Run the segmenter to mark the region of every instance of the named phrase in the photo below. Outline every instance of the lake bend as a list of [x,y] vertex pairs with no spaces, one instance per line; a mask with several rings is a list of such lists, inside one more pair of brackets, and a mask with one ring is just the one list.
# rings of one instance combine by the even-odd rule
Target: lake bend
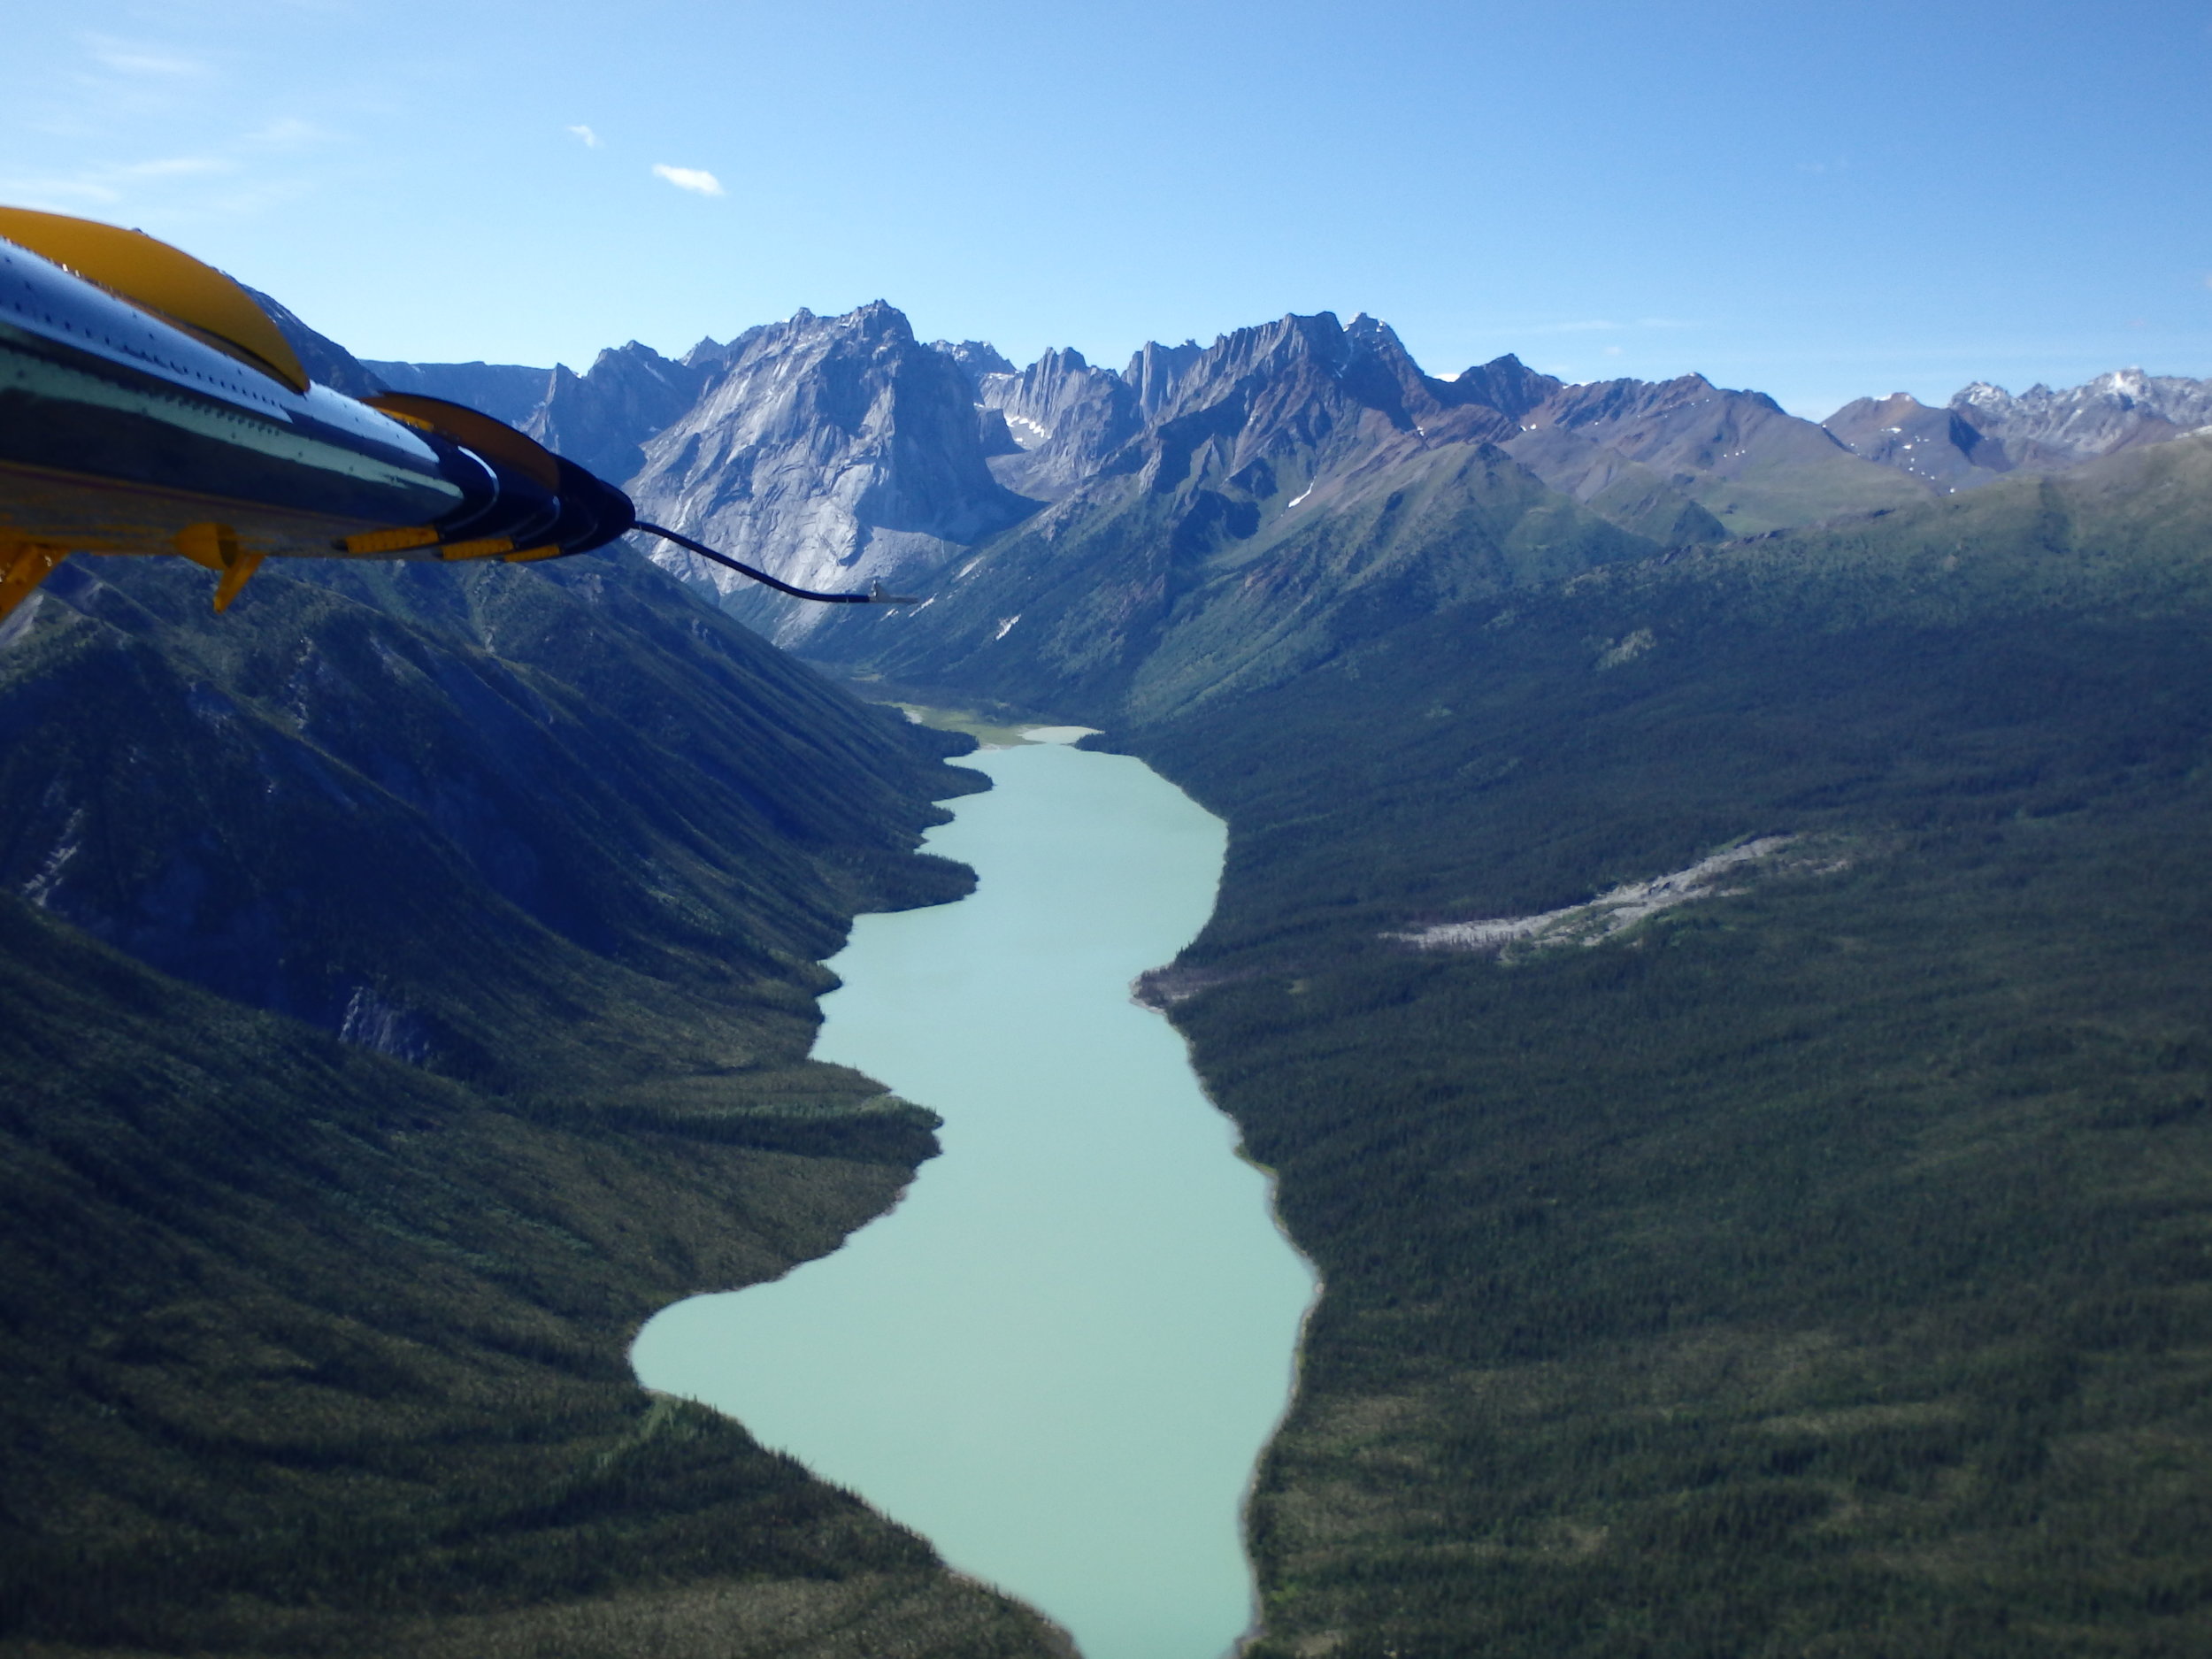
[[941,1156],[925,1164],[900,1203],[833,1252],[770,1284],[682,1302],[648,1322],[632,1355],[645,1386],[704,1402],[930,1540],[951,1565],[1025,1601],[1071,1632],[1087,1659],[1217,1659],[1248,1630],[1253,1609],[1241,1511],[1255,1462],[1285,1409],[1314,1277],[1274,1223],[1266,1177],[1237,1156],[1234,1129],[1202,1095],[1174,1029],[1130,997],[1135,976],[1171,960],[1210,913],[1225,844],[1222,825],[1136,759],[1072,749],[1076,728],[1028,728],[1029,741],[963,758],[993,778],[990,792],[960,798],[926,849],[976,868],[979,890],[949,906],[862,918],[832,967],[844,983],[826,998],[816,1056],[855,1066],[942,1116]]

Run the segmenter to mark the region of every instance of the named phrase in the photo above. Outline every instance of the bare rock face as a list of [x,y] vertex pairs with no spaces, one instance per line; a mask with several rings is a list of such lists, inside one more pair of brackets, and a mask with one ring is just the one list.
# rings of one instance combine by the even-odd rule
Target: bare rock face
[[1442,395],[1452,401],[1481,403],[1519,420],[1563,389],[1564,382],[1529,368],[1509,352],[1485,365],[1470,367],[1443,384]]
[[1049,500],[1061,499],[1096,473],[1110,457],[1139,434],[1143,425],[1136,393],[1122,376],[1089,365],[1079,351],[1052,349],[1022,372],[989,373],[979,381],[979,398],[984,409],[998,417],[1012,449],[992,445],[993,472],[1002,483],[1024,495]]
[[1824,426],[1788,414],[1765,394],[1717,388],[1700,374],[1690,374],[1660,383],[1625,379],[1561,387],[1518,417],[1525,436],[1507,443],[1508,450],[1557,487],[1578,494],[1589,467],[1579,447],[1536,435],[1558,427],[1642,468],[1676,488],[1732,534],[1743,534],[1906,505],[1928,497],[1927,481],[1859,457]]
[[1387,326],[1363,314],[1345,326],[1325,313],[1295,316],[1224,336],[1181,371],[1162,401],[1145,441],[1147,487],[1157,492],[1175,489],[1187,477],[1217,478],[1262,501],[1293,478],[1332,496],[1353,479],[1405,455],[1440,443],[1502,441],[1518,429],[1502,411],[1453,398],[1448,384],[1425,376]]
[[[644,463],[629,485],[642,518],[667,525],[802,587],[845,590],[866,587],[872,578],[911,589],[962,549],[1016,521],[1036,506],[1000,485],[987,463],[968,378],[955,358],[916,341],[904,315],[880,300],[837,319],[801,311],[787,322],[758,328],[709,355],[718,359],[696,402],[644,445]],[[735,575],[671,548],[654,555],[683,575],[713,583],[732,610],[786,643],[802,638],[823,619],[823,611],[763,594]]]
[[623,347],[602,350],[587,373],[580,377],[564,365],[554,368],[541,404],[527,418],[523,429],[550,449],[609,480],[618,483],[634,476],[644,463],[643,444],[691,408],[718,365],[699,348],[686,360],[672,361],[634,339]]
[[1148,422],[1166,403],[1180,376],[1205,353],[1194,339],[1175,347],[1149,342],[1133,355],[1123,376],[1136,395],[1141,415]]
[[2179,377],[2149,376],[2138,367],[2108,373],[2080,387],[2056,391],[2039,384],[2017,396],[1984,381],[1968,386],[1951,399],[1950,409],[1978,434],[1998,441],[2018,470],[2059,472],[2120,449],[2165,442],[2212,423],[2212,381]]
[[2002,442],[1975,426],[1955,408],[1931,408],[1901,391],[1883,398],[1861,398],[1843,407],[1822,423],[1829,433],[1862,457],[1909,472],[1947,494],[1970,488],[2004,474],[2014,465]]
[[1932,409],[1903,393],[1848,403],[1824,423],[1832,434],[1864,458],[1909,472],[1947,494],[1972,487],[2008,472],[2062,472],[2119,450],[2166,442],[2212,424],[2212,380],[2153,376],[2131,368],[2109,373],[2077,388],[2055,390],[2039,384],[2018,396],[1988,382],[1974,382],[1955,396],[1947,408]]
[[949,357],[959,366],[968,380],[972,393],[980,400],[979,385],[986,377],[1015,373],[1015,365],[988,342],[971,340],[957,342],[941,340],[929,342],[931,349]]
[[[1397,621],[1534,580],[1657,549],[1548,489],[1498,447],[1521,429],[1513,417],[1421,372],[1387,326],[1362,315],[1347,325],[1323,312],[1236,331],[1194,355],[1149,349],[1124,377],[1103,376],[1071,352],[1050,353],[1022,375],[985,381],[985,396],[1033,429],[1040,456],[1088,420],[1094,468],[1053,503],[941,574],[928,604],[872,628],[866,616],[832,617],[806,644],[806,654],[918,684],[953,680],[997,695],[1053,682],[1071,710],[1157,710],[1193,698],[1278,684]],[[1142,419],[1145,396],[1156,406],[1134,434],[1109,449],[1111,433]]]

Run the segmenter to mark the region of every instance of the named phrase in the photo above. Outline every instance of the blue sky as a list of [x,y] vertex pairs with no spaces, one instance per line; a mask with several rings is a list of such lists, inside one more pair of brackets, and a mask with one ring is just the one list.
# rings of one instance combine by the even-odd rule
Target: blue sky
[[2212,375],[2212,8],[2201,4],[1804,4],[1240,0],[857,0],[495,4],[412,0],[93,0],[11,19],[11,96],[0,115],[0,199],[140,226],[230,270],[366,357],[587,364],[598,348],[634,337],[670,352],[808,307],[826,313],[888,297],[925,336],[989,338],[1018,362],[1060,344],[1117,366],[1146,338],[1201,338],[1294,310],[1376,313],[1436,373],[1509,352],[1572,380],[1701,372],[1818,417],[1855,395],[1904,389],[1939,402],[1970,380],[2070,384],[2114,366]]

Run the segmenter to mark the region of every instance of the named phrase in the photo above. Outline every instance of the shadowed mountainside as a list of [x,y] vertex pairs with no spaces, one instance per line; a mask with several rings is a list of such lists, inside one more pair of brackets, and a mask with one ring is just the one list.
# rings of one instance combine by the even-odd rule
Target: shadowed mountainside
[[204,572],[122,560],[73,562],[0,631],[0,1000],[4,1000],[0,1317],[0,1644],[12,1652],[745,1654],[1048,1654],[1060,1640],[1030,1613],[949,1575],[929,1548],[710,1414],[645,1395],[624,1359],[636,1325],[676,1296],[775,1277],[882,1210],[933,1149],[933,1118],[853,1071],[807,1061],[827,955],[855,910],[956,896],[967,873],[911,851],[936,795],[973,786],[935,763],[949,743],[840,694],[641,561],[611,556],[548,567],[419,566],[263,574],[224,618],[209,616]]

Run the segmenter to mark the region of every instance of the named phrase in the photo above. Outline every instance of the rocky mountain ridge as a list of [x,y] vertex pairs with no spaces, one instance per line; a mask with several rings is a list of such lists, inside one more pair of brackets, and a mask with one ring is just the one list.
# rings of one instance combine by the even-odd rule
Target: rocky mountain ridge
[[[695,403],[643,445],[643,465],[627,482],[642,514],[804,587],[846,588],[936,570],[958,549],[976,543],[1034,510],[991,474],[968,378],[953,357],[918,342],[902,314],[880,301],[837,319],[820,319],[803,310],[787,322],[751,331],[715,365]],[[762,596],[741,578],[673,550],[663,556],[672,567],[713,582],[733,609],[785,642],[805,636],[821,614]]]
[[[891,617],[826,617],[804,648],[816,659],[916,681],[955,680],[1007,697],[1048,677],[1074,711],[1228,692],[1272,682],[1396,622],[1471,596],[1658,549],[1547,487],[1498,445],[1521,430],[1513,416],[1474,400],[1481,378],[1463,388],[1424,375],[1387,326],[1363,315],[1345,325],[1324,312],[1236,331],[1153,380],[1154,416],[1074,488],[944,572],[927,606]],[[1009,405],[1045,431],[1039,455],[1102,411],[1127,411],[1099,372],[1064,354],[1023,386],[1004,387]]]
[[[586,373],[479,365],[359,364],[333,372],[475,402],[631,490],[644,513],[800,584],[849,589],[872,580],[925,593],[990,541],[1029,523],[1048,531],[1052,509],[1125,473],[1185,467],[1201,449],[1228,492],[1206,489],[1238,523],[1276,498],[1250,461],[1296,451],[1300,511],[1334,511],[1350,480],[1319,457],[1352,406],[1372,449],[1358,468],[1362,488],[1441,445],[1493,445],[1532,480],[1641,541],[1678,548],[1898,509],[2018,472],[2062,472],[2126,448],[2164,442],[2212,420],[2212,383],[2124,369],[2066,391],[2038,386],[2018,396],[1978,381],[1939,410],[1904,395],[1856,400],[1819,423],[1789,414],[1763,393],[1717,387],[1701,375],[1569,384],[1506,356],[1446,378],[1425,373],[1385,323],[1362,315],[1341,326],[1326,314],[1234,331],[1210,345],[1148,343],[1118,373],[1058,348],[1019,369],[985,341],[918,342],[902,314],[879,301],[838,318],[799,314],[670,359],[636,342],[603,352]],[[688,580],[710,582],[736,612],[787,644],[811,638],[831,619],[768,596],[673,549],[650,552]]]

